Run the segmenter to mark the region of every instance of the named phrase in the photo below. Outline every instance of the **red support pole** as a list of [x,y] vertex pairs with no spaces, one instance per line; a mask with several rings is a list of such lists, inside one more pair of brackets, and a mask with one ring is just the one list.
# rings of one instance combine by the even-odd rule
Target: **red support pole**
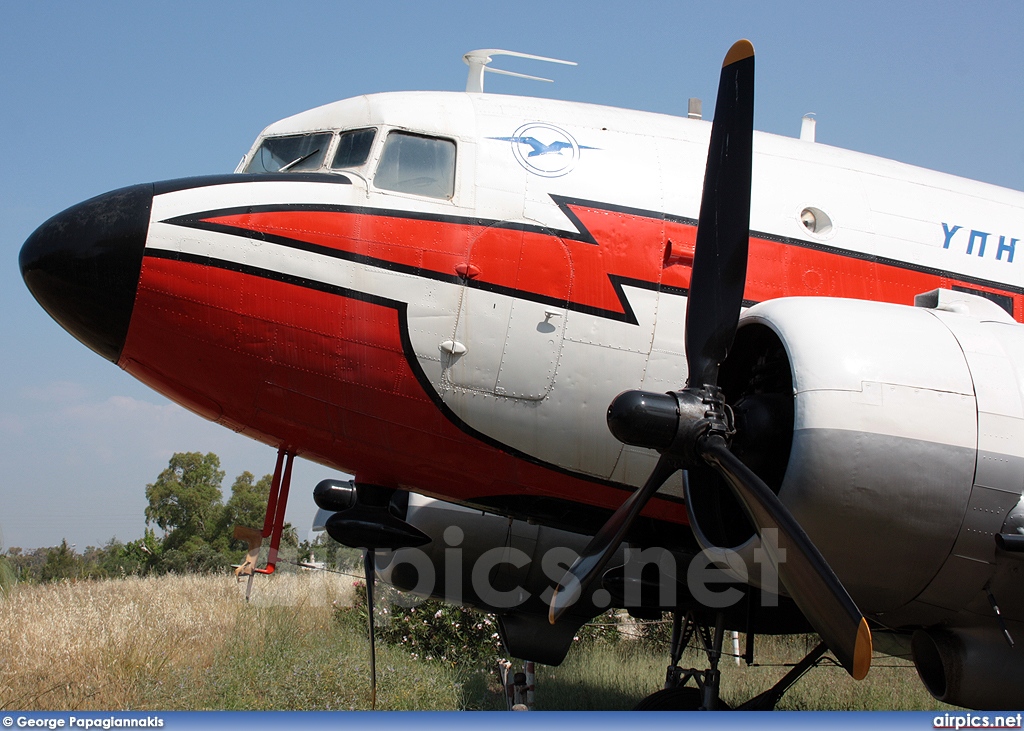
[[[278,493],[275,501],[272,487],[272,499],[276,503],[271,528],[272,535],[267,564],[266,568],[258,571],[269,575],[275,571],[279,548],[283,530],[285,513],[290,486],[294,454],[286,452],[282,449],[279,453],[278,466],[275,471],[275,481],[280,469],[281,458],[286,454],[288,459],[285,463],[283,476],[280,481]],[[268,507],[267,518],[271,515],[271,505],[268,501]],[[264,535],[267,535],[266,525]]]
[[285,454],[285,450],[282,446],[278,451],[276,464],[271,486],[262,534],[265,539],[271,535],[276,513],[276,509],[281,482],[282,470],[282,466]]

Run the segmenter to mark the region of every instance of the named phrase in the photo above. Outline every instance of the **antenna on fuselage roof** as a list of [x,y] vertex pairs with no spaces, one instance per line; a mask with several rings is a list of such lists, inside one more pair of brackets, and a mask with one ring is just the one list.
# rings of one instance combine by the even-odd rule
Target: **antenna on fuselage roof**
[[467,53],[463,56],[463,60],[469,67],[466,89],[467,93],[482,93],[484,89],[484,71],[505,75],[546,82],[550,82],[554,80],[493,68],[486,66],[493,60],[493,56],[504,55],[566,65],[577,66],[575,62],[499,49],[478,49]]

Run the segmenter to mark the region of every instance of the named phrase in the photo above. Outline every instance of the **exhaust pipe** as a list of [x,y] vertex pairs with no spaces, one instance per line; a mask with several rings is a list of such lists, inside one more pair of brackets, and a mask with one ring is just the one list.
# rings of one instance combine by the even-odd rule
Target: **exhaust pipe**
[[[963,629],[939,630],[918,630],[913,634],[911,647],[914,664],[924,685],[937,700],[971,709],[990,710],[1024,707],[1024,685],[1020,681],[1024,663],[1024,654],[1019,643],[1013,649],[1008,645],[1001,631],[996,628],[975,627]],[[1017,638],[1024,638],[1024,624],[1012,623],[1011,631]]]

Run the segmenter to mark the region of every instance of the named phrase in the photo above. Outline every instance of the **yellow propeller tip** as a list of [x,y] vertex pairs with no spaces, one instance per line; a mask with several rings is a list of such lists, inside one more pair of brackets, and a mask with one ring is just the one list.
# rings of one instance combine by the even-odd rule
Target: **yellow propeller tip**
[[742,39],[733,44],[726,56],[723,64],[723,68],[737,62],[754,56],[754,50],[750,40]]
[[871,631],[867,623],[866,619],[862,617],[858,628],[857,637],[854,650],[854,656],[852,676],[855,680],[862,680],[867,674],[871,665],[873,648]]
[[557,607],[558,588],[556,587],[550,601],[548,617],[549,624],[554,625],[556,624],[559,614]]

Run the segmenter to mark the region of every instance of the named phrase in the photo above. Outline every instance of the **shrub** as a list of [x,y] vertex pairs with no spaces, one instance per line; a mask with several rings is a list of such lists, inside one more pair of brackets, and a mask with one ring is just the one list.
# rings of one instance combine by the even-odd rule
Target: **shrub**
[[[377,641],[404,649],[415,659],[490,668],[508,655],[499,636],[497,617],[472,608],[448,604],[436,599],[425,600],[414,606],[404,606],[409,596],[401,594],[392,587],[378,582],[375,588],[375,628]],[[630,618],[623,610],[610,609],[581,627],[574,638],[574,644],[589,647],[597,645],[615,645],[624,640],[636,643],[646,649],[667,654],[671,635],[671,620],[639,620]],[[347,626],[357,626],[365,633],[367,624],[365,582],[356,580],[353,584],[355,594],[352,606],[334,606],[335,620]]]
[[[394,589],[378,584],[376,588],[376,606],[375,619],[377,640],[406,650],[413,658],[446,663],[451,665],[464,664],[482,667],[493,666],[504,656],[496,619],[491,615],[476,610],[431,599],[410,607],[400,606]],[[344,623],[350,623],[355,619],[364,626],[367,622],[365,582],[354,583],[355,595],[352,607],[335,607],[335,618]]]

